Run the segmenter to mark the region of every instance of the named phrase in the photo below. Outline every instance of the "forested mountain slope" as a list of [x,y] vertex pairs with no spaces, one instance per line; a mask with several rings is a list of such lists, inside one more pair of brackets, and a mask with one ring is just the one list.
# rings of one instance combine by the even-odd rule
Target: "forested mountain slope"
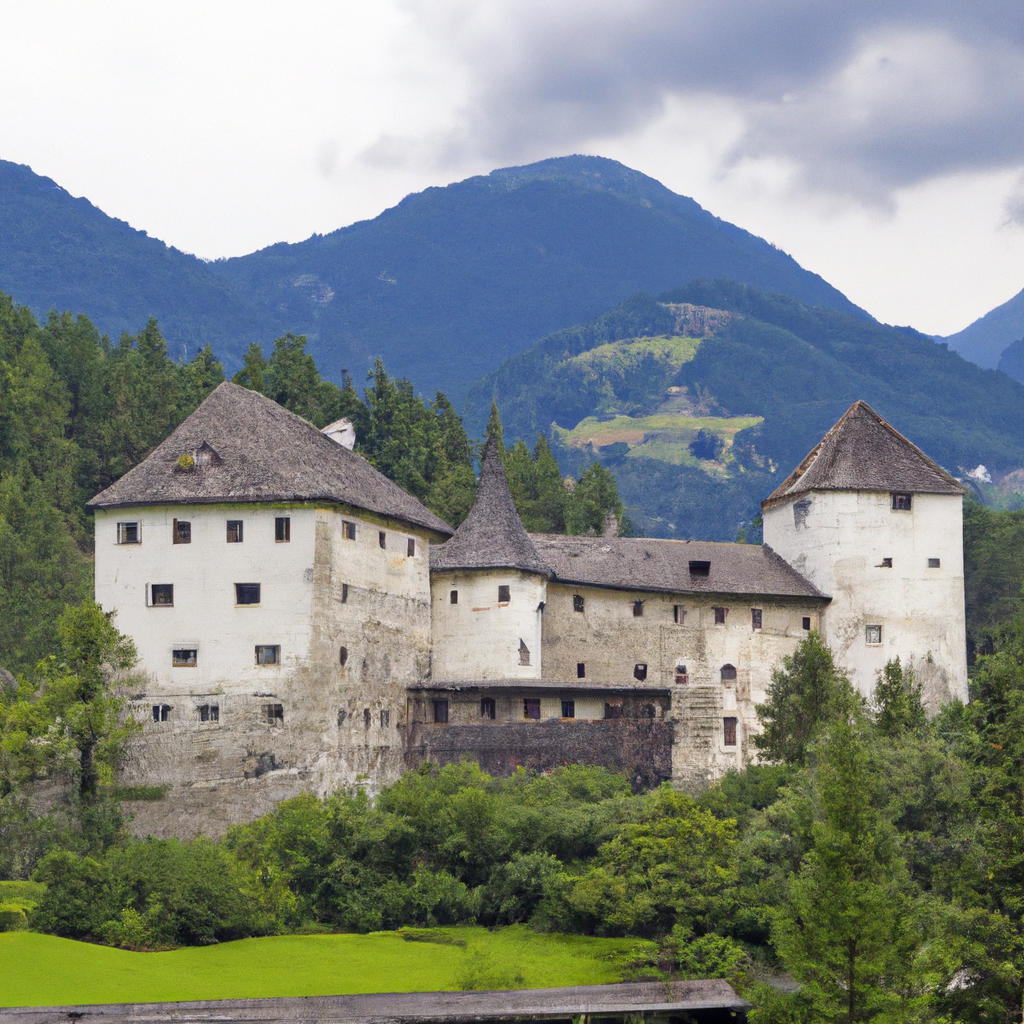
[[700,281],[659,296],[636,295],[596,321],[549,336],[480,381],[470,392],[470,430],[495,397],[502,412],[507,436],[531,437],[546,429],[563,466],[575,468],[595,456],[613,470],[633,521],[654,535],[731,539],[755,516],[759,503],[802,458],[854,400],[863,399],[935,459],[959,476],[981,463],[1003,475],[1024,465],[1024,387],[995,370],[982,370],[923,335],[726,281]]
[[997,367],[1017,379],[1022,379],[1019,353],[1016,358],[1006,359],[1008,347],[1024,337],[1024,289],[1006,302],[991,310],[962,330],[944,339],[953,350],[982,367]]

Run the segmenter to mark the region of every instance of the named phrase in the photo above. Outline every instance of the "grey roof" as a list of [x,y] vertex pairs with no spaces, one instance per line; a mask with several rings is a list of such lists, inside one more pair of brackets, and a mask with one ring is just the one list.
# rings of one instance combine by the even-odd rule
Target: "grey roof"
[[640,1013],[693,1014],[696,1021],[720,1020],[722,1009],[743,1013],[752,1005],[740,998],[725,980],[716,979],[667,982],[641,982],[542,989],[378,994],[160,1002],[140,1004],[83,1004],[79,1006],[0,1008],[0,1024],[49,1024],[56,1019],[65,1020],[72,1014],[99,1022],[191,1022],[296,1021],[353,1022],[430,1021],[443,1022],[521,1020],[565,1020],[577,1015],[621,1016]]
[[[453,532],[446,523],[362,458],[322,434],[313,425],[264,396],[226,381],[218,386],[204,402],[143,461],[90,501],[88,508],[101,509],[141,505],[313,501],[341,502],[449,536]],[[182,471],[177,462],[182,455],[192,455],[195,468]]]
[[837,490],[950,494],[964,494],[963,486],[862,401],[857,401],[841,418],[792,473],[761,505],[766,508],[797,494],[818,490]]
[[[608,538],[550,535],[530,535],[536,550],[551,568],[552,582],[647,592],[737,594],[825,599],[820,592],[769,547],[765,545],[631,538]],[[691,572],[690,562],[710,562],[707,575],[696,575]]]
[[452,538],[439,548],[431,549],[431,569],[446,571],[491,568],[516,569],[548,575],[549,570],[534,548],[515,507],[494,437],[488,440],[482,457],[479,484],[473,507]]

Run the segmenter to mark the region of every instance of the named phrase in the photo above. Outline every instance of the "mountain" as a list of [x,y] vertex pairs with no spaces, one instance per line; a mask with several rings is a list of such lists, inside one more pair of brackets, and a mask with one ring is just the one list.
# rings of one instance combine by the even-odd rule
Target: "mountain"
[[638,293],[603,317],[545,338],[478,382],[469,392],[470,428],[479,429],[493,398],[498,402],[507,439],[547,433],[564,469],[575,469],[596,458],[612,469],[636,525],[651,535],[731,539],[751,522],[760,503],[854,401],[861,398],[951,472],[962,476],[984,462],[989,474],[1001,478],[1024,466],[1024,387],[997,371],[980,369],[927,336],[727,281],[699,281],[656,298]]
[[761,288],[866,317],[835,288],[765,241],[718,218],[649,177],[608,159],[574,156],[509,168],[412,195],[375,218],[294,244],[281,243],[242,257],[207,264],[127,226],[23,166],[0,162],[0,288],[42,315],[51,307],[85,312],[103,332],[138,331],[149,315],[157,316],[176,356],[208,340],[231,372],[252,340],[265,344],[288,330],[309,336],[309,348],[327,377],[347,366],[358,379],[376,356],[383,356],[390,373],[408,376],[427,395],[438,387],[459,398],[472,382],[542,336],[600,314],[639,289],[655,293],[693,278],[726,276]]
[[279,328],[264,310],[236,292],[229,283],[211,271],[209,265],[103,213],[84,198],[74,198],[53,180],[35,174],[26,166],[0,160],[0,291],[10,293],[42,318],[51,309],[68,310],[87,315],[101,331],[117,339],[122,332],[137,333],[151,316],[157,316],[174,357],[190,356],[209,341],[225,364],[237,364],[251,340],[272,341]]
[[1000,361],[1006,349],[1013,343],[1024,337],[1024,289],[1008,301],[993,309],[961,331],[943,339],[953,351],[982,367],[1000,369],[1019,380],[1024,379],[1016,368],[1020,358],[1010,360],[1004,367]]

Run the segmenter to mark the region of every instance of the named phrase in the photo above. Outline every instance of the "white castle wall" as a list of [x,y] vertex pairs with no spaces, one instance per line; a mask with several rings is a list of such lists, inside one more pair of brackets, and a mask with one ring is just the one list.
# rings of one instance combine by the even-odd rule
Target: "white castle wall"
[[[546,578],[536,574],[499,569],[468,572],[435,572],[431,581],[433,654],[432,677],[436,680],[542,679],[542,613],[538,605],[546,600]],[[530,653],[529,665],[520,664],[520,642],[524,642]],[[503,584],[509,587],[509,602],[499,602],[499,589]],[[459,592],[457,604],[450,603],[452,590]]]
[[[860,691],[870,697],[878,674],[887,660],[897,656],[905,666],[912,661],[931,709],[953,698],[966,700],[967,689],[961,496],[956,495],[913,494],[910,511],[895,511],[889,493],[842,491],[826,491],[800,495],[764,510],[764,541],[832,600],[824,614],[823,636]],[[882,644],[868,645],[866,630],[871,625],[881,626]],[[939,568],[929,568],[929,559],[939,559]]]

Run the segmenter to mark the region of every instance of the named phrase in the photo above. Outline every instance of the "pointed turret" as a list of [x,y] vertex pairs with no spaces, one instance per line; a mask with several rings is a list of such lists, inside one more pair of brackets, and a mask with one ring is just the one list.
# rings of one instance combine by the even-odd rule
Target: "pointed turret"
[[431,565],[433,571],[449,571],[484,569],[512,569],[549,576],[550,572],[533,545],[517,512],[498,451],[496,439],[492,436],[487,442],[482,458],[480,479],[473,507],[452,538],[434,552]]

